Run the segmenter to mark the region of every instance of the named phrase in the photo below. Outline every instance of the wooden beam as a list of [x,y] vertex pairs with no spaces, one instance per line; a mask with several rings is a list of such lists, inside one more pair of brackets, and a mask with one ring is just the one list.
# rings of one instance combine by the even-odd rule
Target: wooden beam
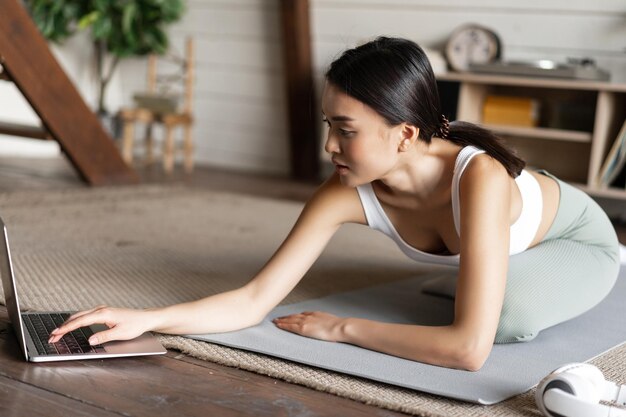
[[125,184],[138,182],[138,176],[130,167],[125,164],[112,140],[104,130],[98,118],[87,106],[78,92],[50,51],[46,41],[40,33],[19,0],[3,0],[0,16],[0,63],[41,119],[46,128],[58,143],[82,178],[92,185]]
[[52,139],[47,131],[43,127],[39,126],[26,125],[22,124],[7,122],[0,122],[0,134],[3,134],[13,136],[17,136],[37,139],[48,140]]
[[291,174],[294,179],[305,180],[319,180],[319,124],[320,112],[316,104],[311,53],[311,46],[309,16],[309,0],[281,0],[282,40],[285,72],[287,87],[288,118],[289,122],[291,169]]

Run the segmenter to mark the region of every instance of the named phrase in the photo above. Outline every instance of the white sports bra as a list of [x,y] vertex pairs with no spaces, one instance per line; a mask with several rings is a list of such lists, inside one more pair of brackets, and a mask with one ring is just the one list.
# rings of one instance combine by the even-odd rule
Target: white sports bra
[[[537,180],[524,169],[515,181],[521,193],[522,203],[522,212],[510,229],[510,247],[509,254],[513,255],[525,251],[532,242],[541,222],[543,205],[541,190]],[[371,183],[356,187],[364,210],[367,222],[370,227],[383,233],[393,239],[402,251],[409,257],[419,262],[434,263],[448,265],[459,265],[460,255],[438,255],[418,250],[406,243],[398,233],[384,211],[374,192]],[[456,231],[460,236],[460,218],[459,187],[460,179],[465,169],[473,157],[486,152],[473,146],[466,146],[459,153],[456,160],[453,176],[451,193],[453,214]]]

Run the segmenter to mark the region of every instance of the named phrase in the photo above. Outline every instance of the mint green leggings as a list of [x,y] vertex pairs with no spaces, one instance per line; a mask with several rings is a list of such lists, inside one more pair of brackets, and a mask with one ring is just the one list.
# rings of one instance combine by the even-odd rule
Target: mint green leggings
[[505,296],[495,343],[519,342],[531,340],[542,330],[575,317],[589,310],[605,298],[615,284],[620,266],[619,245],[615,231],[608,217],[595,201],[582,191],[562,181],[545,171],[539,172],[556,180],[560,187],[560,201],[555,219],[542,242],[530,249],[510,257]]

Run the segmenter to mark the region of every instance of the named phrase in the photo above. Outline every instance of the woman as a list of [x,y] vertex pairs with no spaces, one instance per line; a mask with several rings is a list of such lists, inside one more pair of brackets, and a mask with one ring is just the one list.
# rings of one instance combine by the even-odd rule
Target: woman
[[606,214],[586,195],[544,171],[532,172],[491,133],[470,123],[450,122],[441,114],[435,78],[424,52],[414,43],[404,39],[381,38],[345,52],[327,71],[322,107],[329,130],[325,148],[331,155],[337,171],[323,184],[306,205],[290,234],[261,271],[244,287],[193,302],[143,311],[100,307],[73,315],[65,324],[52,333],[51,342],[57,342],[65,332],[94,323],[106,323],[110,329],[93,335],[91,343],[136,337],[147,330],[181,335],[232,331],[257,324],[295,287],[341,224],[352,222],[370,226],[390,235],[407,255],[419,261],[459,266],[453,323],[444,327],[383,323],[354,318],[342,318],[321,312],[305,312],[274,320],[277,327],[308,337],[351,344],[421,362],[460,369],[479,370],[496,343],[532,340],[541,330],[581,314],[600,302],[614,285],[619,268],[618,241]]

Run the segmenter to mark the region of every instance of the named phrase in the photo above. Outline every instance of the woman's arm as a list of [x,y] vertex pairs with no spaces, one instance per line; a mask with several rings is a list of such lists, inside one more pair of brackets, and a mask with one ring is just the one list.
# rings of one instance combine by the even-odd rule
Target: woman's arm
[[318,257],[332,236],[344,222],[365,222],[364,216],[356,190],[343,186],[335,175],[322,185],[318,191],[305,206],[299,218],[284,242],[257,275],[247,284],[241,288],[190,303],[168,307],[159,311],[161,320],[153,330],[175,334],[186,334],[231,331],[257,324],[278,304],[290,293]]
[[454,322],[448,326],[425,326],[384,323],[355,318],[341,319],[321,312],[307,312],[275,320],[278,327],[306,336],[349,343],[370,349],[417,361],[448,367],[472,370],[480,369],[491,351],[499,320],[504,294],[508,266],[510,219],[510,178],[504,168],[488,156],[480,155],[473,159],[463,175],[460,186],[461,218],[461,256],[455,303]]
[[341,185],[337,175],[333,175],[318,190],[304,208],[298,220],[283,243],[268,262],[249,283],[240,288],[194,301],[162,308],[141,311],[103,307],[75,314],[62,326],[53,333],[52,342],[57,341],[67,332],[96,323],[106,323],[110,329],[95,335],[94,343],[102,343],[112,340],[133,338],[146,331],[155,331],[174,334],[196,334],[232,331],[257,324],[294,288],[317,258],[340,225],[347,222],[365,222],[364,215],[356,190]]

